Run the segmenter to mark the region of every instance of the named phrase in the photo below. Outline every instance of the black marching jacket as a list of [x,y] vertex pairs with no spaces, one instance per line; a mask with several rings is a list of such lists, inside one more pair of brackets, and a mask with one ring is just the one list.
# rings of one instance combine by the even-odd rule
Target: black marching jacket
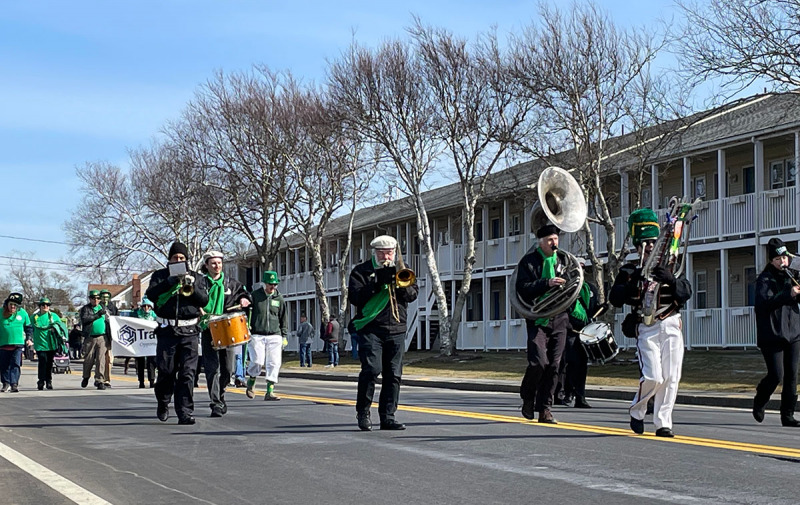
[[757,332],[757,344],[759,348],[774,346],[797,341],[800,337],[800,309],[798,305],[798,299],[792,297],[791,292],[793,284],[787,273],[774,267],[769,263],[756,279],[755,309]]
[[[253,299],[251,294],[247,290],[243,284],[229,276],[225,275],[223,279],[224,299],[224,312],[231,311],[231,307],[239,304],[243,297],[252,303]],[[202,284],[204,289],[208,292],[211,282],[207,274],[203,274],[196,281]],[[244,311],[249,309],[242,308],[238,308],[234,311]]]
[[[371,322],[361,329],[359,333],[370,333],[380,336],[396,335],[405,333],[407,329],[407,305],[418,297],[418,288],[416,283],[408,287],[396,289],[398,312],[400,321],[395,321],[391,311],[391,303],[387,304],[383,311],[376,316]],[[350,303],[357,308],[357,313],[354,319],[359,319],[363,318],[362,310],[368,301],[381,290],[382,286],[378,284],[372,258],[355,266],[350,275],[348,286]]]
[[[517,271],[517,276],[515,288],[521,300],[529,304],[535,301],[550,289],[549,283],[549,279],[542,279],[543,262],[544,258],[537,248],[523,256],[519,263]],[[565,251],[557,250],[557,264],[555,268],[555,275],[560,278],[570,261]]]
[[[635,311],[640,311],[642,304],[642,279],[641,275],[642,269],[637,263],[629,262],[622,266],[609,293],[609,302],[616,307],[621,307],[626,304],[631,305]],[[671,315],[682,308],[692,295],[691,285],[686,278],[675,278],[674,284],[662,284],[659,293],[658,307],[671,306],[671,310],[666,312]]]
[[[153,273],[145,296],[155,304],[154,311],[158,317],[164,319],[176,319],[176,314],[178,320],[189,320],[201,317],[201,309],[208,304],[208,292],[202,275],[192,271],[188,273],[195,277],[194,292],[189,296],[184,296],[179,292],[169,298],[164,304],[159,306],[158,300],[161,295],[168,292],[180,282],[180,277],[170,277],[168,268],[164,268]],[[199,328],[195,325],[179,332],[180,333],[197,333]]]

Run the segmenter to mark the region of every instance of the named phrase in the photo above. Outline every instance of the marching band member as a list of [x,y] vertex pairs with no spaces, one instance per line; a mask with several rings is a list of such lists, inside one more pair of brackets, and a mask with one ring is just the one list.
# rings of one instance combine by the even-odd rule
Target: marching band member
[[[184,275],[170,275],[169,267],[153,272],[146,294],[147,299],[154,300],[157,320],[160,324],[154,331],[157,339],[156,360],[158,372],[154,391],[158,402],[157,416],[160,421],[167,422],[169,415],[169,404],[174,394],[176,416],[178,416],[178,424],[187,425],[195,424],[193,396],[194,375],[197,367],[198,355],[199,318],[203,307],[208,303],[208,294],[203,283],[197,283],[200,275],[188,269]],[[168,265],[186,262],[188,258],[188,249],[183,243],[176,242],[171,245],[168,255]]]
[[86,388],[90,379],[93,366],[95,367],[95,385],[98,390],[106,390],[104,375],[106,368],[106,320],[107,314],[105,309],[100,303],[100,291],[92,289],[89,293],[89,302],[81,308],[79,315],[82,327],[84,339],[82,348],[84,357],[81,387]]
[[263,286],[252,293],[251,336],[248,346],[248,353],[250,357],[250,362],[247,368],[248,377],[246,391],[247,397],[252,399],[255,395],[254,387],[257,379],[260,375],[262,368],[265,368],[267,390],[263,400],[268,401],[277,401],[281,399],[274,394],[274,387],[278,380],[282,357],[282,348],[288,343],[288,323],[286,306],[282,296],[277,290],[279,279],[276,271],[265,271],[262,276]]
[[[210,400],[211,417],[222,417],[227,411],[227,404],[225,400],[225,391],[231,380],[232,374],[235,370],[235,348],[226,348],[217,350],[212,347],[212,336],[205,318],[201,323],[202,332],[201,340],[203,359],[208,392]],[[206,273],[204,279],[208,290],[209,300],[203,311],[209,316],[220,315],[238,305],[242,308],[250,307],[251,297],[242,284],[234,279],[225,276],[223,270],[223,253],[218,251],[209,251],[203,255],[203,269]]]
[[630,262],[622,266],[609,295],[610,302],[617,307],[627,304],[634,308],[623,325],[623,333],[630,338],[636,338],[641,375],[639,388],[630,406],[630,428],[637,434],[643,434],[648,400],[654,396],[654,423],[657,437],[673,437],[672,424],[672,413],[677,396],[684,350],[680,310],[691,296],[691,284],[684,278],[676,278],[670,270],[662,266],[653,267],[652,278],[661,284],[658,307],[667,309],[659,315],[651,327],[642,323],[640,313],[642,306],[642,266],[651,254],[660,230],[656,213],[651,208],[633,210],[628,220],[630,235],[640,257],[639,262]]
[[763,421],[767,404],[778,384],[783,383],[780,406],[781,425],[795,427],[800,426],[800,422],[794,418],[797,395],[798,362],[800,358],[800,310],[797,305],[800,298],[800,284],[793,280],[788,270],[790,254],[782,240],[778,238],[771,238],[767,246],[769,262],[756,280],[755,312],[757,327],[757,344],[763,355],[767,368],[767,374],[758,384],[753,406],[753,416],[759,424]]
[[372,427],[370,412],[377,376],[383,374],[378,409],[381,430],[405,430],[405,425],[394,419],[398,404],[402,372],[402,361],[405,348],[405,336],[407,329],[407,305],[418,297],[418,289],[415,281],[406,287],[396,287],[396,275],[395,252],[397,245],[396,239],[387,235],[374,238],[370,244],[374,255],[368,260],[355,266],[351,272],[348,285],[350,301],[357,309],[353,324],[359,336],[361,368],[358,383],[356,406],[358,427],[364,431],[370,431]]
[[[522,414],[526,419],[534,419],[536,412],[539,413],[538,423],[558,424],[552,414],[551,409],[557,384],[557,374],[565,346],[568,323],[568,311],[566,310],[552,317],[526,321],[527,337],[527,356],[528,364],[520,388],[520,395],[523,401]],[[544,296],[552,287],[565,285],[565,279],[559,276],[569,261],[565,253],[558,250],[559,238],[559,229],[552,224],[546,224],[538,229],[536,233],[540,247],[522,257],[518,266],[518,275],[515,288],[520,298],[527,301],[534,301]]]

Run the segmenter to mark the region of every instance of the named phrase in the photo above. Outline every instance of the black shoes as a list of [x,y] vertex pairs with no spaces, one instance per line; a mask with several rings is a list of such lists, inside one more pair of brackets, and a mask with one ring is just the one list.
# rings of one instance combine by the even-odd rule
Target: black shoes
[[380,422],[380,430],[405,430],[406,428],[405,424],[400,423],[395,420],[388,420]]
[[89,378],[83,378],[81,382],[81,388],[85,388],[87,387],[89,382]]
[[216,406],[212,407],[210,417],[214,418],[218,418],[223,416],[224,414],[223,409],[215,405]]
[[574,408],[580,408],[585,409],[592,408],[590,404],[588,403],[584,397],[576,397],[575,401]]
[[527,419],[531,420],[535,419],[536,415],[535,406],[535,400],[523,400],[523,404],[521,410],[522,416]]
[[793,415],[782,415],[781,418],[781,422],[782,426],[787,427],[800,427],[800,421],[796,420]]
[[52,382],[50,381],[46,381],[45,384],[45,388],[48,390],[53,390]]
[[184,417],[186,418],[179,419],[178,424],[181,425],[193,425],[197,422],[196,421],[194,417],[190,415],[191,416]]
[[107,387],[106,384],[102,383],[98,383],[96,386],[97,389],[99,390],[103,390],[107,389],[108,385]]
[[10,392],[13,393],[17,393],[19,392],[18,385],[16,384],[12,384],[10,387]]
[[159,404],[157,408],[157,417],[161,422],[165,422],[168,420],[169,416],[169,412],[168,405],[160,404]]
[[44,389],[44,381],[37,381],[37,388],[40,392],[41,391]]
[[660,428],[656,430],[655,435],[659,437],[663,437],[672,438],[675,436],[671,428]]
[[630,427],[633,432],[640,435],[644,433],[644,420],[639,420],[631,416],[630,421]]
[[372,431],[372,425],[369,412],[364,413],[357,413],[357,420],[359,429],[363,431]]
[[144,381],[140,382],[138,387],[140,388],[138,389],[145,389],[146,387],[144,382],[142,382]]

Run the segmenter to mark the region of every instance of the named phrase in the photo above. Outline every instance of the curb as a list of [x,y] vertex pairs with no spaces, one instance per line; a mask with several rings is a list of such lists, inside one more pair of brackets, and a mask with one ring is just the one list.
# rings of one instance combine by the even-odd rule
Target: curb
[[[519,393],[519,384],[509,381],[470,379],[448,379],[436,377],[413,377],[403,377],[402,383],[409,386],[437,388],[470,391],[483,391],[513,393]],[[735,393],[679,392],[676,404],[688,405],[751,409],[753,405],[753,396],[746,393]],[[348,373],[310,372],[295,372],[282,370],[279,376],[287,378],[329,381],[357,382],[359,375]],[[612,388],[600,386],[587,386],[586,393],[587,398],[608,399],[630,401],[637,392],[632,388]],[[767,410],[779,410],[780,403],[779,396],[775,395],[767,405]],[[381,383],[380,376],[375,382]]]

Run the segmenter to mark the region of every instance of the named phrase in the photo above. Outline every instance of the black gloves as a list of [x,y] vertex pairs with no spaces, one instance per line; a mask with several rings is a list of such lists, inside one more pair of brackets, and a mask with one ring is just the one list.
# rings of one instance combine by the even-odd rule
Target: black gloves
[[672,272],[663,266],[656,266],[652,271],[652,277],[655,281],[672,286],[676,281],[675,277]]
[[376,276],[376,280],[379,286],[380,286],[394,282],[396,274],[396,266],[390,266],[381,268],[375,270]]

